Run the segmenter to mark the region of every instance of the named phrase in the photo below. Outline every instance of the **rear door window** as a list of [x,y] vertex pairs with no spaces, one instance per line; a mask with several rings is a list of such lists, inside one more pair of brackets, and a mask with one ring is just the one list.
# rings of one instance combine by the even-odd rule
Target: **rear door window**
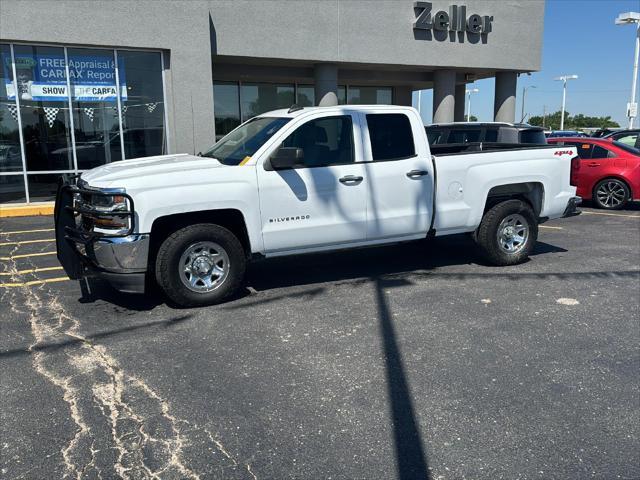
[[593,159],[601,159],[614,157],[615,155],[614,153],[607,149],[598,145],[594,145],[592,150],[591,157]]
[[415,146],[410,121],[406,115],[402,114],[367,114],[366,116],[373,160],[378,161],[403,159],[415,156]]
[[566,145],[576,146],[578,155],[581,159],[590,159],[591,157],[593,146],[592,144],[580,142],[566,142]]

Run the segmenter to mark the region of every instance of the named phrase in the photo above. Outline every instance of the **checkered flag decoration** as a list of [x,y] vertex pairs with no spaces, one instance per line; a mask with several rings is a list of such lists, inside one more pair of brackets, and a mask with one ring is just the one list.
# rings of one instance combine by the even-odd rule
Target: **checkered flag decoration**
[[94,118],[94,108],[93,108],[88,107],[83,109],[85,114],[89,117],[90,120],[93,124]]
[[147,103],[146,105],[149,113],[151,113],[155,110],[159,103],[160,102],[157,102],[153,103]]
[[44,107],[45,115],[47,119],[50,128],[52,128],[60,108],[54,107]]
[[[118,108],[117,105],[112,107],[114,112],[114,116],[117,116],[118,112]],[[127,105],[123,105],[122,108],[122,114],[124,115],[127,111],[128,107]]]
[[15,122],[16,120],[17,122],[17,106],[13,104],[6,104],[8,109],[9,110],[11,115]]

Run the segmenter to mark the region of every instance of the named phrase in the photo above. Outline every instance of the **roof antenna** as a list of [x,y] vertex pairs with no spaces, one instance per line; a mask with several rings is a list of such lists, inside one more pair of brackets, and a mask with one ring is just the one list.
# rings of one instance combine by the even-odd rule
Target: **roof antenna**
[[298,104],[293,104],[289,109],[287,113],[292,113],[296,111],[302,110],[305,107],[301,106],[297,105]]

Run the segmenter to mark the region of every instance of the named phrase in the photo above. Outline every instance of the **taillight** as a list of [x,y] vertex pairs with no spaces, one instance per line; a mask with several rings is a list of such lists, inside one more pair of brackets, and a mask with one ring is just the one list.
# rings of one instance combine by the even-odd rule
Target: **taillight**
[[576,156],[571,159],[570,183],[571,186],[576,186],[577,188],[578,182],[578,175],[580,168],[580,156]]

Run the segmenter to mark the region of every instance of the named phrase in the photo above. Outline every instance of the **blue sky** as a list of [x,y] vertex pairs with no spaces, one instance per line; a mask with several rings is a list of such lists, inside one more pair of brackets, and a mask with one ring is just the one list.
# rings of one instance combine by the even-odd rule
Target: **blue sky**
[[[519,77],[516,105],[516,118],[520,120],[522,87],[533,85],[537,88],[527,89],[525,111],[532,115],[542,115],[545,104],[548,112],[560,110],[562,98],[562,82],[554,81],[554,77],[566,74],[576,74],[580,79],[568,81],[566,110],[572,114],[581,113],[588,115],[609,115],[621,125],[626,126],[626,105],[630,98],[635,41],[635,27],[630,25],[615,25],[614,21],[620,12],[640,11],[640,0],[546,0],[542,63],[541,71]],[[493,120],[494,79],[476,81],[471,87],[481,90],[472,97],[472,113],[482,121]],[[422,115],[425,123],[431,123],[432,107],[432,92],[428,90],[422,92]],[[414,106],[417,106],[417,94],[414,92]]]

